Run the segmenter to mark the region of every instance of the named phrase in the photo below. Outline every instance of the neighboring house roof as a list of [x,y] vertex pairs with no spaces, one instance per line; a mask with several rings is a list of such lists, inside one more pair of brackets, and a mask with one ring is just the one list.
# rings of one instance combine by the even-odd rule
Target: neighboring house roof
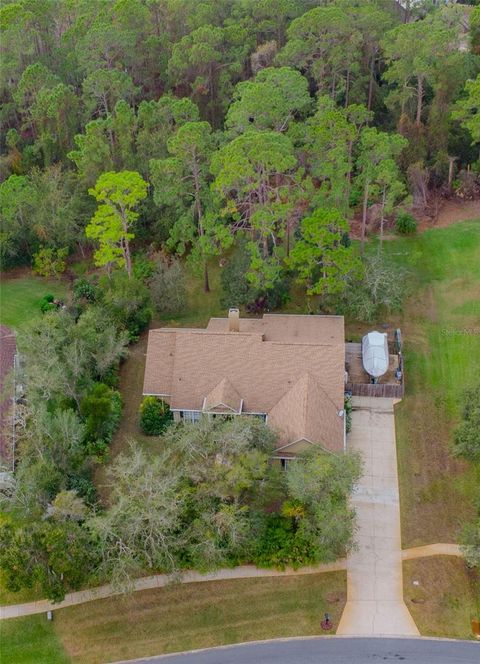
[[345,345],[343,316],[305,316],[268,314],[261,319],[241,319],[239,331],[229,331],[229,319],[211,319],[206,329],[163,328],[150,331],[144,382],[144,394],[153,394],[165,397],[173,409],[218,412],[267,413],[270,426],[279,432],[278,446],[302,439],[321,444],[334,451],[343,450],[343,419],[337,414],[344,406]]

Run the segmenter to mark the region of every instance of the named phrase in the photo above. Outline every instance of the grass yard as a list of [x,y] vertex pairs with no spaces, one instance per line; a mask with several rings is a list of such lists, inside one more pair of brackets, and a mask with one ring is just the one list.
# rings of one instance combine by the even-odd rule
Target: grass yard
[[0,621],[0,664],[67,664],[71,660],[66,654],[55,631],[53,624],[47,621],[45,614]]
[[139,592],[125,598],[112,598],[56,611],[54,623],[56,632],[73,662],[85,664],[99,663],[259,639],[317,634],[321,632],[320,622],[327,610],[337,626],[346,598],[346,575],[343,571],[301,577],[252,579],[184,584],[166,588]]
[[67,288],[64,282],[56,280],[50,280],[29,275],[10,278],[3,277],[0,282],[0,323],[8,326],[17,330],[42,315],[38,304],[44,295],[51,294],[60,299],[64,299],[67,294]]
[[404,590],[404,599],[422,635],[465,639],[472,638],[471,627],[471,619],[480,616],[480,575],[467,568],[462,559],[449,556],[437,556],[406,561],[403,564]]
[[480,485],[480,470],[453,458],[449,452],[453,429],[459,417],[462,391],[480,380],[480,222],[474,221],[453,225],[447,228],[433,229],[413,238],[396,239],[384,244],[394,259],[409,264],[413,275],[414,293],[406,304],[403,315],[395,323],[401,325],[404,341],[406,396],[396,408],[396,420],[402,523],[402,544],[404,548],[427,543],[456,541],[461,526],[473,516],[473,498]]

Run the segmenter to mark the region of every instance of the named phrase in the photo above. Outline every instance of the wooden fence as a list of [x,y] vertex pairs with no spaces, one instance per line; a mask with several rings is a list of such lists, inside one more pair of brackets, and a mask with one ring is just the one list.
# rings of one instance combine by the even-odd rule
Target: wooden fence
[[404,387],[403,383],[395,384],[386,384],[350,383],[346,383],[346,391],[350,393],[354,396],[367,397],[382,397],[403,399],[404,394]]

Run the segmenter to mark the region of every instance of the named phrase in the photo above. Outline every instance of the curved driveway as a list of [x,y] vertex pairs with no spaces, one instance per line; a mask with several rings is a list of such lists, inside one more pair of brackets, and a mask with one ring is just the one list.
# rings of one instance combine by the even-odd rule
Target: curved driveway
[[223,647],[180,654],[133,660],[129,664],[147,663],[152,664],[378,664],[384,663],[427,664],[478,664],[480,660],[480,643],[473,642],[427,639],[371,638],[321,638],[312,638],[269,641]]

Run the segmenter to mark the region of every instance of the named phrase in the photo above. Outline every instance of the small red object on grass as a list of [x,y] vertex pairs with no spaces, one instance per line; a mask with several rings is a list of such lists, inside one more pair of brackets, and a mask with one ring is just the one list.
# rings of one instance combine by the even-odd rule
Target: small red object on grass
[[324,618],[321,622],[321,626],[324,631],[328,631],[332,629],[333,625],[332,621],[330,620],[329,615],[330,614],[326,613]]

